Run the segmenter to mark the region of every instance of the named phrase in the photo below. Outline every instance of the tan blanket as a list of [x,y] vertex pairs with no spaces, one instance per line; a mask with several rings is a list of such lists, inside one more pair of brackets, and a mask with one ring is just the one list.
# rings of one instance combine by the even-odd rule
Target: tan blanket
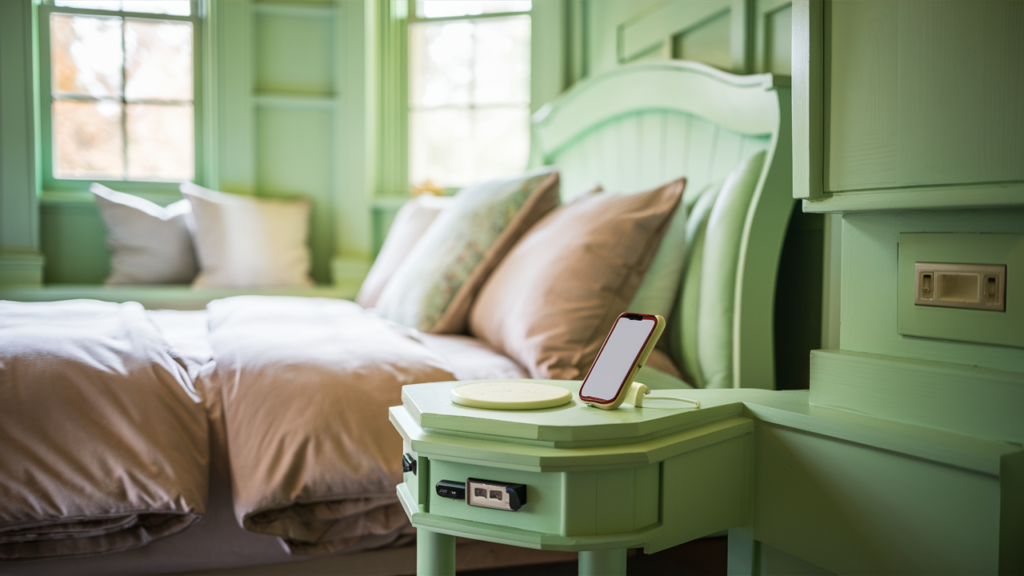
[[454,379],[445,361],[414,339],[408,329],[396,326],[350,302],[324,299],[246,296],[216,301],[208,305],[210,338],[216,369],[199,379],[210,391],[218,390],[222,397],[236,517],[247,530],[280,537],[291,553],[302,554],[351,551],[397,539],[409,529],[407,519],[396,497],[395,487],[401,480],[401,438],[388,421],[387,407],[400,404],[402,385]]
[[0,302],[0,559],[11,560],[103,553],[141,546],[154,539],[177,533],[197,521],[205,511],[208,476],[207,419],[199,397],[180,362],[172,357],[164,340],[138,303],[117,304],[84,300],[51,303]]

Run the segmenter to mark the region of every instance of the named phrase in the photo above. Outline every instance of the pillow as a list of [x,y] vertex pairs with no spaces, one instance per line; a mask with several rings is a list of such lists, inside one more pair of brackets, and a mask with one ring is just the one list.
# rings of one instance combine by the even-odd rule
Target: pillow
[[376,309],[380,315],[398,323],[431,333],[462,333],[465,329],[467,313],[480,286],[509,249],[535,222],[559,204],[558,173],[551,167],[545,167],[518,177],[491,181],[465,188],[458,192],[453,201],[436,219],[399,267],[381,293]]
[[618,314],[624,311],[637,289],[679,203],[685,181],[679,180],[658,189],[631,195],[598,193],[585,196],[552,212],[527,233],[498,266],[482,288],[469,314],[470,332],[525,366],[533,378],[573,379],[582,377],[593,362],[606,335]]
[[678,296],[686,261],[687,209],[681,204],[675,211],[666,232],[642,281],[627,309],[631,312],[662,315],[665,319],[670,317]]
[[355,301],[365,308],[372,308],[376,303],[384,287],[418,241],[443,208],[451,203],[452,197],[440,197],[424,194],[411,199],[404,204],[395,216],[382,246],[359,290]]
[[118,192],[94,182],[90,187],[107,228],[107,243],[111,251],[111,269],[106,285],[177,283],[190,283],[196,275],[198,270],[194,248],[189,229],[191,225],[191,208],[189,202],[183,199],[164,207],[134,195]]
[[208,286],[256,287],[275,286],[310,286],[312,282],[309,277],[310,259],[307,237],[310,206],[307,200],[288,200],[266,199],[230,194],[206,189],[191,183],[182,183],[180,189],[191,204],[195,220],[195,243],[201,272],[192,285],[197,287]]
[[733,386],[734,377],[733,368],[735,297],[743,232],[752,199],[757,189],[765,158],[765,152],[761,151],[745,160],[727,176],[711,211],[705,234],[699,303],[697,350],[703,379],[703,386],[707,388],[728,388]]

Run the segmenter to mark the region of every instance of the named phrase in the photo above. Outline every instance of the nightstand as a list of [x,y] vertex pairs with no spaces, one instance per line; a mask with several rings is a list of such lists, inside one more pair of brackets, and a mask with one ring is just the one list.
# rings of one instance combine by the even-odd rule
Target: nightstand
[[[390,420],[404,439],[404,482],[398,486],[398,495],[417,533],[418,575],[454,574],[455,536],[531,548],[579,552],[579,574],[625,574],[626,549],[642,547],[647,554],[748,522],[753,454],[753,420],[743,416],[741,403],[732,401],[695,410],[677,402],[648,400],[642,409],[627,405],[611,412],[588,407],[577,399],[581,382],[542,381],[571,390],[574,401],[561,407],[520,411],[498,411],[455,405],[448,399],[451,388],[466,382],[447,382],[405,386],[402,406],[390,408]],[[480,498],[493,497],[489,507],[470,505],[466,489],[476,487]],[[657,395],[685,397],[687,392],[659,390]]]

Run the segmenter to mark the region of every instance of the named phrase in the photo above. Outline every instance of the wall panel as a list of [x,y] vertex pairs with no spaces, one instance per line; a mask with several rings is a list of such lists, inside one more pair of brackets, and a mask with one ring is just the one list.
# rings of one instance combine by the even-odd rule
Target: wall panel
[[257,12],[255,16],[254,38],[255,48],[255,89],[260,92],[294,92],[327,95],[332,92],[333,79],[332,68],[332,24],[331,19],[281,15],[270,12]]
[[727,10],[717,14],[702,22],[674,36],[672,54],[673,58],[702,62],[724,70],[731,70],[734,64],[731,52],[731,12]]
[[40,253],[40,231],[38,189],[39,172],[36,162],[36,134],[33,128],[32,53],[32,8],[29,2],[5,2],[0,5],[0,285],[14,285],[31,286],[41,284],[43,272],[43,259]]
[[763,14],[765,34],[763,41],[764,58],[761,62],[759,70],[782,75],[791,75],[792,33],[792,6],[789,2],[774,11]]
[[827,88],[828,148],[826,163],[828,190],[833,192],[925,186],[1024,181],[1024,110],[1020,105],[1024,93],[1024,5],[1019,2],[982,1],[972,2],[926,2],[876,0],[832,3],[828,39],[832,59],[826,65],[842,74],[832,74]]
[[995,476],[784,427],[758,423],[755,432],[757,459],[755,502],[755,538],[837,574],[956,574],[997,572],[999,555],[998,523],[990,521],[1000,514],[1000,482]]
[[333,253],[331,181],[332,132],[330,111],[276,108],[258,110],[256,129],[257,139],[256,156],[258,195],[269,197],[304,197],[312,203],[309,242],[312,255],[312,275],[318,283],[330,283],[330,264]]
[[108,275],[110,254],[106,244],[106,228],[100,216],[98,207],[90,197],[84,201],[53,202],[44,200],[41,205],[40,217],[43,233],[41,240],[41,248],[46,257],[43,280],[45,284],[63,283],[68,284],[102,284]]

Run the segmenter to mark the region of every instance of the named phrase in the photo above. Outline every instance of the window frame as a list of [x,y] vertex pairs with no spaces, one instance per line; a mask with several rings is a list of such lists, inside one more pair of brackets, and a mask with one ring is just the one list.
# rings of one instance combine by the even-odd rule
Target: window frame
[[207,167],[206,141],[204,127],[206,123],[204,52],[208,12],[204,0],[190,0],[191,9],[189,16],[55,6],[54,0],[41,0],[37,6],[37,49],[39,141],[39,160],[42,191],[86,192],[91,183],[96,182],[122,192],[177,193],[180,181],[116,179],[112,180],[81,178],[59,178],[54,175],[53,166],[54,155],[53,144],[52,89],[50,26],[50,15],[54,13],[117,17],[152,20],[168,20],[192,23],[193,77],[193,107],[194,173],[191,181],[204,184]]
[[[528,99],[525,103],[528,118],[532,116],[534,101],[534,72],[533,68],[534,58],[533,52],[536,48],[536,43],[534,38],[537,3],[542,0],[534,0],[529,11],[504,12],[459,16],[429,17],[420,17],[417,10],[418,0],[407,0],[407,36],[411,35],[411,28],[415,25],[448,22],[472,21],[527,16],[530,20],[530,61],[531,71],[527,88]],[[405,108],[408,127],[414,111],[447,109],[474,110],[509,106],[506,104],[478,106],[472,103],[462,106],[421,107],[413,105],[411,98],[407,98]],[[406,132],[408,164],[407,170],[411,170],[412,144],[411,131]],[[462,186],[445,186],[445,194],[452,194]],[[528,120],[526,125],[528,141],[532,138],[531,133],[532,127]],[[529,166],[531,150],[527,149],[526,153],[527,163],[522,169],[526,170]],[[422,183],[412,181],[410,173],[408,186],[416,186]],[[407,83],[410,79],[408,69],[406,69]]]

